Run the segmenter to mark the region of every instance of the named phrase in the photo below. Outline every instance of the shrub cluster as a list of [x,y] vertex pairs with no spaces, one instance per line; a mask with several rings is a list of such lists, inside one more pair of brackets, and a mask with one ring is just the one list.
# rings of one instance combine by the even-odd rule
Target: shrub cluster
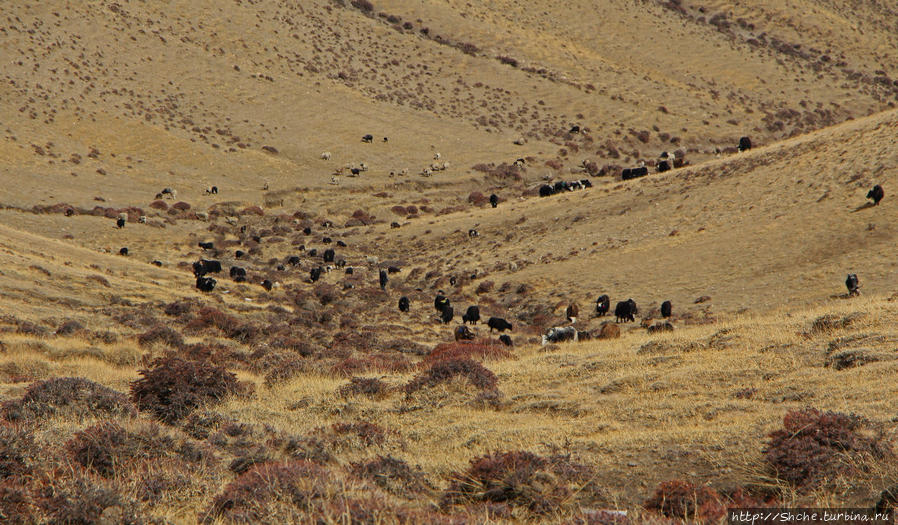
[[821,412],[812,407],[801,410],[791,411],[784,416],[782,429],[770,434],[764,457],[774,476],[801,490],[815,488],[829,478],[842,474],[852,474],[866,462],[872,460],[879,460],[892,454],[888,443],[880,433],[867,432],[869,423],[859,416],[830,412]]
[[410,394],[424,388],[432,387],[438,384],[446,382],[456,377],[464,377],[474,386],[481,390],[497,390],[498,379],[492,372],[479,363],[470,359],[447,359],[435,362],[425,371],[410,381],[405,387],[406,393]]
[[150,411],[161,421],[171,424],[185,417],[195,408],[203,404],[218,401],[231,394],[236,393],[241,389],[235,375],[225,369],[208,363],[181,359],[177,357],[158,358],[151,364],[152,368],[140,370],[141,378],[131,383],[131,398],[140,410]]
[[102,385],[79,377],[58,377],[34,383],[29,386],[21,400],[8,401],[2,405],[2,414],[5,419],[13,422],[64,414],[72,414],[78,417],[113,416],[131,416],[136,414],[135,407],[125,395]]

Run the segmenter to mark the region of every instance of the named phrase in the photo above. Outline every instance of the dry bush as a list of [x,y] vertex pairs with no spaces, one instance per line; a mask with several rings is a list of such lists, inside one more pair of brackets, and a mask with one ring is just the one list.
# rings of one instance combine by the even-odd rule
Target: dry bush
[[79,322],[75,320],[67,320],[55,331],[55,335],[60,336],[70,336],[77,333],[85,330],[84,326]]
[[175,357],[166,357],[155,360],[151,365],[153,369],[144,369],[139,371],[141,378],[131,383],[131,397],[139,409],[152,412],[161,421],[171,424],[186,417],[194,408],[207,403],[217,402],[227,396],[239,392],[241,388],[234,374],[221,367],[207,363],[185,360]]
[[430,351],[425,357],[421,364],[422,367],[428,367],[439,361],[472,359],[477,358],[484,360],[489,359],[494,360],[511,358],[515,356],[506,349],[505,345],[496,341],[488,339],[483,339],[472,341],[459,341],[439,344]]
[[474,386],[479,389],[493,391],[497,390],[498,379],[492,372],[479,363],[470,359],[449,359],[435,362],[425,371],[417,376],[405,386],[406,393],[410,394],[424,388],[428,388],[448,381],[456,377],[464,377]]
[[869,422],[860,416],[831,412],[821,412],[813,408],[787,412],[783,420],[783,428],[770,434],[770,439],[763,454],[773,476],[800,490],[809,490],[817,487],[827,480],[840,475],[852,475],[871,461],[893,456],[889,444],[878,429],[871,429]]
[[179,300],[168,304],[164,309],[164,313],[170,316],[181,317],[197,309],[199,305],[194,302],[187,300]]
[[234,317],[212,307],[204,307],[198,313],[196,317],[185,325],[185,330],[193,333],[200,334],[210,327],[218,328],[225,336],[238,342],[247,343],[257,340],[261,335],[260,330],[256,326],[249,323],[245,323]]
[[434,489],[422,471],[411,468],[405,461],[389,456],[378,456],[374,459],[366,462],[351,463],[351,472],[360,478],[372,480],[378,486],[391,493],[411,499],[418,498],[420,493],[427,492]]
[[38,459],[42,456],[40,448],[35,441],[31,432],[27,430],[4,425],[0,425],[0,481],[16,476],[31,475],[38,463]]
[[20,525],[39,523],[39,520],[35,514],[36,508],[35,503],[32,496],[26,487],[27,480],[16,477],[11,477],[0,482],[0,522],[12,525]]
[[180,333],[170,328],[163,325],[157,325],[138,336],[138,344],[143,347],[148,347],[153,345],[159,341],[170,347],[175,348],[181,348],[184,344],[184,340]]
[[490,454],[472,459],[468,468],[464,473],[456,474],[442,499],[443,505],[476,502],[502,503],[515,507],[523,507],[536,514],[543,515],[556,514],[563,511],[577,508],[582,505],[593,506],[604,501],[605,494],[595,483],[596,473],[589,467],[572,462],[570,457],[559,455],[544,457],[525,451],[510,451]]
[[380,354],[367,355],[359,358],[352,357],[344,359],[337,363],[332,368],[332,372],[337,375],[350,376],[360,373],[375,371],[389,373],[401,373],[410,370],[413,366],[409,359],[402,355],[380,353]]
[[716,490],[707,486],[696,486],[689,482],[680,480],[672,480],[659,484],[654,495],[645,502],[644,506],[647,510],[658,513],[666,517],[683,519],[691,523],[718,523],[726,513],[726,506],[722,497]]
[[315,433],[321,436],[326,440],[334,445],[341,446],[351,445],[351,441],[356,439],[365,447],[373,445],[384,445],[388,436],[397,434],[395,431],[389,430],[369,421],[355,421],[353,422],[340,422],[330,425],[330,427],[321,427],[315,430]]
[[311,461],[323,464],[330,462],[333,458],[327,450],[326,444],[322,441],[313,437],[295,437],[288,440],[284,448],[284,452],[294,459]]
[[330,473],[319,465],[301,460],[283,464],[277,463],[266,463],[255,466],[227,485],[219,495],[215,497],[210,507],[201,518],[201,522],[212,523],[220,517],[229,521],[251,523],[284,519],[306,517],[311,505],[320,505],[332,497],[336,491]]
[[357,395],[361,395],[372,398],[377,399],[385,397],[391,390],[390,386],[382,380],[375,378],[352,377],[349,383],[341,387],[338,391],[339,395],[346,397]]
[[105,421],[77,433],[65,444],[65,449],[74,461],[104,477],[109,478],[122,474],[125,468],[136,459],[155,459],[167,456],[174,447],[174,441],[169,437],[156,434],[129,432],[115,422]]
[[232,461],[228,466],[229,470],[239,475],[244,473],[255,465],[265,463],[272,459],[267,449],[263,445],[243,453]]
[[30,385],[21,399],[3,403],[2,414],[6,420],[16,422],[61,415],[70,414],[80,418],[102,416],[132,416],[136,414],[136,408],[125,395],[102,385],[82,378],[71,377],[53,378]]
[[49,486],[44,490],[49,496],[40,501],[40,507],[48,516],[48,523],[65,524],[78,524],[113,523],[125,525],[134,525],[148,523],[148,520],[141,516],[134,502],[127,499],[110,484],[105,482],[99,482],[89,477],[58,477],[47,481]]

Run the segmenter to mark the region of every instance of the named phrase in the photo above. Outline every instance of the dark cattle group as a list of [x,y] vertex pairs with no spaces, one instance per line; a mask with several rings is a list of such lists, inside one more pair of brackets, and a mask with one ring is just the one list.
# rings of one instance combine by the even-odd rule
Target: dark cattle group
[[245,282],[247,274],[245,269],[241,267],[232,266],[229,272],[232,279],[236,282]]
[[209,260],[201,259],[201,260],[194,262],[192,266],[195,277],[200,277],[210,273],[218,273],[222,271],[221,263],[216,260]]
[[641,166],[636,168],[626,168],[622,170],[621,175],[622,180],[628,180],[637,178],[642,177],[648,175],[648,168],[645,166]]
[[196,288],[204,292],[209,292],[213,290],[216,284],[216,279],[209,277],[198,276],[196,280]]
[[566,191],[573,191],[592,187],[592,183],[587,179],[580,179],[582,180],[568,181],[558,181],[552,185],[547,184],[543,185],[539,188],[539,194],[542,198]]

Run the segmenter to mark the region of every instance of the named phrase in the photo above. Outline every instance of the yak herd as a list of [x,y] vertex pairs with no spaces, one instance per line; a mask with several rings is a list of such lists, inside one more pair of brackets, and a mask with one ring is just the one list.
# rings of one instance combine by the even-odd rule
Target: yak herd
[[[218,274],[223,270],[220,261],[202,258],[192,264],[196,289],[209,293],[216,287],[217,281],[208,274]],[[579,308],[573,303],[566,309],[566,316],[571,326],[550,328],[543,338],[543,343],[581,339],[586,332],[578,332],[573,326],[579,314]],[[343,267],[345,275],[353,275],[353,267],[346,267],[346,260],[336,258],[336,251],[330,247],[322,252],[321,257],[326,266],[312,267],[309,272],[309,282],[313,283],[319,280],[324,272]],[[545,197],[567,191],[591,188],[593,184],[587,179],[570,181],[560,181],[540,186],[538,195]],[[478,305],[470,305],[462,316],[462,324],[454,330],[455,340],[474,339],[474,333],[467,327],[481,322],[481,314]],[[635,322],[638,311],[637,303],[632,298],[616,303],[614,310],[615,323]],[[434,300],[434,307],[442,324],[450,324],[453,320],[455,311],[448,297],[440,290]],[[486,323],[491,332],[499,331],[501,343],[511,346],[511,337],[502,332],[513,330],[512,324],[500,317],[489,317]],[[611,301],[608,295],[600,295],[595,302],[595,315],[600,318],[610,312]],[[644,164],[638,167],[622,169],[621,178],[626,180],[647,175],[649,170]],[[228,272],[234,282],[240,283],[248,281],[246,268],[234,265]],[[849,274],[845,282],[849,297],[860,294],[857,274]],[[378,282],[381,289],[385,291],[389,280],[388,274],[398,272],[398,268],[392,266],[378,271]],[[671,169],[675,157],[664,152],[656,166],[658,173]],[[866,195],[876,207],[884,197],[883,187],[877,184]],[[668,299],[660,305],[661,318],[668,319],[672,314],[672,303]],[[398,310],[404,314],[410,311],[411,305],[408,297],[402,296],[398,302]],[[649,332],[674,330],[669,321],[659,325],[649,326]],[[752,148],[750,137],[741,137],[737,149],[741,152]],[[266,278],[260,284],[266,291],[270,291],[277,285]],[[175,192],[170,188],[166,188],[156,196],[174,198]],[[286,264],[296,266],[300,264],[300,258],[294,255],[286,258]],[[124,228],[127,222],[127,216],[118,216],[116,222],[116,228]],[[199,247],[204,250],[215,250],[213,242],[198,242]],[[499,203],[498,195],[492,194],[489,198],[490,207],[496,208]],[[241,250],[235,250],[234,259],[244,258],[247,254]],[[311,257],[318,257],[317,249],[310,249],[306,254]],[[373,142],[373,135],[364,135],[363,142]],[[473,229],[469,231],[469,237],[476,237],[479,233]],[[119,251],[120,255],[128,255],[128,250],[125,246]],[[218,188],[214,186],[206,192],[218,194]],[[327,236],[321,240],[327,244],[334,241]],[[307,235],[311,234],[311,228],[307,227],[302,231]],[[337,246],[346,247],[346,243],[338,240]],[[369,262],[376,262],[376,258],[369,257]],[[279,270],[285,269],[285,265],[278,265]],[[352,284],[346,284],[343,288],[351,288]],[[152,264],[162,265],[158,260]]]

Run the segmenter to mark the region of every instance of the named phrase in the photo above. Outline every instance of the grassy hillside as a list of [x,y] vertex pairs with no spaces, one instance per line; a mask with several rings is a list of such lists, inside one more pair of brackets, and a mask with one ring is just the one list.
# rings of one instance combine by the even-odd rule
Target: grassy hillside
[[[894,506],[898,498],[895,441],[895,230],[891,181],[898,169],[894,15],[877,3],[631,1],[517,2],[236,1],[232,2],[54,2],[9,6],[0,17],[0,56],[10,57],[0,76],[0,522],[225,522],[420,523],[504,522],[621,523],[599,509],[628,509],[630,522],[721,522],[727,506]],[[474,342],[455,342],[453,334],[470,305],[514,324],[509,348],[483,323],[471,326]],[[590,340],[540,346],[545,329],[568,324],[564,309],[573,302],[581,308],[574,326]],[[639,304],[636,324],[593,314],[599,294]],[[203,258],[222,262],[212,292],[197,291],[191,263]],[[541,184],[587,178],[592,187],[539,198]],[[672,332],[652,333],[663,300],[673,302]],[[433,305],[438,292],[452,300],[455,318],[444,325]],[[675,152],[680,168],[656,174],[660,152]],[[619,171],[643,161],[649,176],[623,182]],[[849,297],[843,284],[847,273],[859,274],[862,296]],[[876,207],[864,198],[874,184],[883,184],[887,197]],[[754,149],[736,153],[740,136],[751,136]],[[233,266],[246,269],[246,283],[228,277]],[[410,312],[397,311],[401,296],[410,298]],[[382,290],[378,274],[393,267]]]

